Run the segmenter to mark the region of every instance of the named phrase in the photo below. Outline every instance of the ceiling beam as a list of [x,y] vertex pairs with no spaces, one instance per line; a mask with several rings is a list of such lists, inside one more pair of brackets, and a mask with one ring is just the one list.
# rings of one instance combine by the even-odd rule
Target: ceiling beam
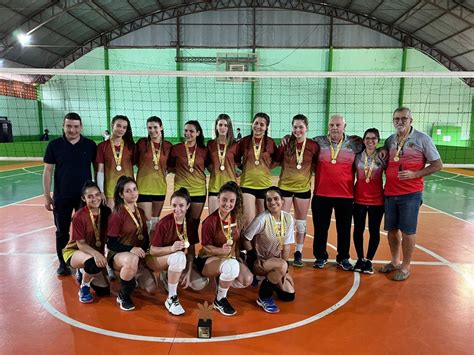
[[444,38],[433,43],[431,44],[434,46],[438,45],[438,44],[443,42],[458,35],[463,33],[464,32],[473,28],[472,26],[469,26],[452,34]]

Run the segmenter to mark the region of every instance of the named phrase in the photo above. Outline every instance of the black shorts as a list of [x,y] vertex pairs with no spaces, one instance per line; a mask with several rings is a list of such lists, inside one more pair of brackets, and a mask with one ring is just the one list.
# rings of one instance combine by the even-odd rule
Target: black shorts
[[194,264],[196,268],[197,271],[201,274],[202,274],[202,271],[208,258],[208,257],[203,258],[199,257],[195,257],[197,258],[194,258]]
[[145,202],[160,202],[165,201],[165,195],[149,195],[139,194],[139,197],[137,201],[138,203]]
[[190,196],[191,202],[194,203],[205,203],[206,201],[206,195],[201,195],[203,196]]
[[216,196],[217,197],[218,196],[218,192],[208,192],[208,196],[211,197],[212,196]]
[[283,197],[290,198],[288,197],[293,197],[303,199],[310,199],[311,197],[311,191],[309,190],[305,192],[293,192],[285,190],[281,190],[282,192]]
[[246,193],[250,194],[254,196],[258,199],[265,199],[265,194],[268,189],[256,189],[241,187],[242,193]]

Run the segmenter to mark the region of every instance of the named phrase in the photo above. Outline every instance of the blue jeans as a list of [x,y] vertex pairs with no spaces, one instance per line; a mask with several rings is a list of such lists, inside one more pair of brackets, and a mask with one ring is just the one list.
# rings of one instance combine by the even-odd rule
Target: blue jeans
[[422,192],[417,192],[415,193],[397,196],[385,196],[385,224],[384,229],[388,231],[398,229],[404,233],[409,235],[412,234],[416,234],[419,210],[422,204]]

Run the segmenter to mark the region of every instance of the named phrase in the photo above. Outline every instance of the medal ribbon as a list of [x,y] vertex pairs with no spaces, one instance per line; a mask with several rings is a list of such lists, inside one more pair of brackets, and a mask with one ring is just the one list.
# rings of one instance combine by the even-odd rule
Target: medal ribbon
[[158,149],[156,149],[154,144],[152,140],[150,138],[150,143],[152,155],[153,162],[155,166],[159,166],[160,157],[161,153],[161,142],[159,145]]
[[188,166],[190,169],[194,168],[195,157],[196,155],[197,147],[195,144],[195,148],[192,154],[190,154],[189,148],[186,142],[185,143],[186,154],[187,156]]
[[284,242],[284,238],[286,231],[286,226],[283,211],[281,211],[280,214],[280,223],[277,222],[273,216],[274,215],[270,215],[272,224],[276,239],[277,239],[279,246],[280,250],[284,249],[283,248]]
[[178,224],[175,218],[175,226],[177,235],[179,240],[180,240],[186,243],[187,241],[188,243],[187,230],[186,219],[183,220],[183,233],[180,233],[179,231]]
[[121,166],[122,159],[124,148],[124,142],[122,138],[120,144],[120,149],[118,155],[117,153],[114,145],[111,138],[110,140],[109,138],[110,145],[112,149],[112,151],[116,166]]
[[336,148],[336,152],[334,149],[330,136],[328,136],[329,142],[330,144],[331,160],[337,160],[337,157],[341,149],[344,139],[344,134],[343,136],[339,142],[338,143]]
[[219,161],[221,166],[225,166],[225,161],[227,146],[227,140],[226,143],[224,145],[224,149],[225,150],[221,151],[220,146],[220,144],[216,141],[218,149],[218,155]]
[[400,142],[400,139],[399,141],[397,136],[397,151],[394,159],[396,158],[398,161],[400,153],[402,150],[407,140],[410,133],[411,129],[405,135]]
[[305,138],[301,149],[299,153],[297,147],[295,149],[296,157],[296,161],[297,165],[302,165],[304,153],[305,148],[306,144],[306,138]]
[[101,217],[99,208],[99,212],[97,220],[97,223],[91,210],[89,209],[88,208],[90,219],[93,227],[96,243],[96,247],[98,243],[101,243],[100,238],[100,221]]
[[[365,178],[370,180],[374,166],[375,166],[375,159],[377,152],[373,152],[375,153],[370,156],[369,156],[365,150],[364,161],[364,170]],[[370,166],[369,168],[368,159],[370,157],[371,161]]]
[[[126,210],[132,219],[135,224],[137,228],[136,236],[137,234],[137,236],[142,234],[143,228],[143,222],[140,215],[139,215],[137,220],[135,213],[133,213],[129,207],[125,204],[124,205],[124,206]],[[137,209],[138,215],[139,213]]]
[[263,137],[262,140],[261,139],[260,144],[257,146],[256,142],[254,137],[252,137],[252,144],[254,153],[255,161],[259,161],[260,159],[260,155],[263,141]]

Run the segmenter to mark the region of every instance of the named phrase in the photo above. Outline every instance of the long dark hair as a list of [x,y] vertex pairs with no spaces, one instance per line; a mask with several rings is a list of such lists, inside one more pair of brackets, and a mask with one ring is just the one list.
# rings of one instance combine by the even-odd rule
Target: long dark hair
[[265,210],[269,210],[268,209],[266,198],[267,194],[272,191],[276,192],[280,195],[281,199],[283,199],[283,195],[282,191],[279,187],[273,186],[272,186],[265,191],[264,206]]
[[200,133],[196,138],[196,142],[197,146],[202,148],[206,148],[204,141],[205,141],[203,131],[201,127],[201,126],[197,120],[190,120],[186,122],[185,125],[190,124],[194,126],[197,132],[201,132]]
[[236,196],[236,200],[235,205],[232,211],[231,210],[231,215],[235,220],[240,229],[243,224],[243,201],[242,192],[239,186],[236,182],[232,181],[228,181],[219,189],[218,196],[223,193],[228,192],[234,193]]
[[[293,133],[292,133],[290,137],[288,145],[288,149],[286,151],[286,155],[288,156],[292,156],[296,154],[296,144],[297,146],[296,138]],[[304,115],[302,114],[298,114],[293,117],[292,122],[292,126],[296,120],[300,120],[304,121],[305,126],[308,127],[308,118]]]
[[220,114],[219,114],[215,121],[214,128],[215,128],[215,132],[216,140],[219,136],[219,135],[217,127],[218,121],[223,120],[227,121],[226,122],[228,127],[228,131],[226,136],[226,140],[227,146],[230,146],[234,141],[235,140],[233,130],[232,122],[230,116],[224,113]]
[[134,178],[127,176],[123,175],[121,176],[120,176],[115,187],[114,194],[114,211],[118,211],[121,206],[124,205],[124,201],[122,197],[119,195],[123,194],[124,188],[127,183],[132,182],[137,186],[137,184]]
[[[152,116],[148,118],[146,122],[147,124],[151,122],[153,122],[158,123],[161,127],[162,128],[161,133],[161,143],[160,147],[161,151],[163,148],[164,136],[164,132],[162,120],[157,116]],[[147,139],[148,143],[150,142],[151,138],[149,134],[148,133]],[[147,152],[149,144],[147,144],[145,149]]]
[[[172,199],[177,197],[185,199],[187,205],[190,205],[191,203],[191,199],[189,193],[187,189],[183,187],[182,187],[174,192],[173,193],[170,198],[170,203],[172,200]],[[188,208],[186,212],[186,216],[185,217],[187,222],[191,222],[192,221],[191,214],[191,208]]]
[[371,128],[367,129],[364,133],[363,138],[364,140],[365,138],[368,133],[372,133],[376,136],[378,141],[380,141],[380,134],[378,129],[376,128]]
[[118,120],[123,120],[127,122],[127,129],[123,137],[125,144],[129,150],[132,150],[134,145],[133,136],[131,125],[130,121],[128,117],[123,115],[118,115],[114,116],[111,122],[111,127],[113,127],[114,123]]
[[[270,118],[268,114],[261,112],[255,114],[253,120],[252,119],[252,124],[254,123],[257,118],[262,118],[266,121],[267,127],[264,134],[263,141],[262,139],[263,148],[262,152],[265,152],[266,150],[267,141],[269,125],[270,125]],[[250,135],[251,138],[253,138],[253,130],[252,128]]]
[[[100,226],[101,233],[106,233],[108,224],[108,218],[111,213],[111,210],[106,205],[102,204],[100,204],[99,208],[101,213]],[[81,189],[81,197],[82,197],[86,194],[86,190],[90,188],[97,188],[97,189],[100,193],[101,191],[97,183],[91,180],[87,180],[84,184]],[[81,199],[81,207],[87,206],[86,205],[85,201]]]

